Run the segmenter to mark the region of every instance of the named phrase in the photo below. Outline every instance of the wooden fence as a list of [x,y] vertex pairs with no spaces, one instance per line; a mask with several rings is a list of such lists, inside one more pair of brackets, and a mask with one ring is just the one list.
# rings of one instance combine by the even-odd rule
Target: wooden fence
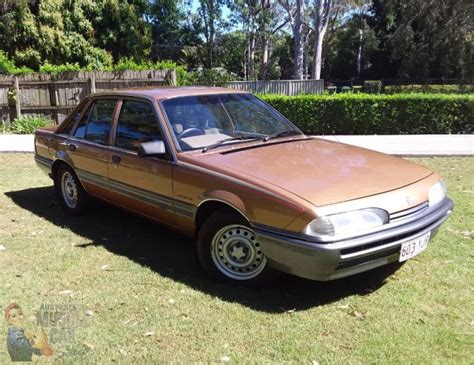
[[240,90],[250,91],[254,93],[271,94],[280,94],[292,96],[302,94],[321,94],[324,90],[324,80],[274,80],[270,81],[234,81],[228,82],[225,86]]
[[168,85],[176,85],[176,75],[175,70],[151,70],[144,71],[102,72],[104,71],[86,72],[66,72],[59,74],[41,74],[37,73],[18,76],[0,75],[0,120],[6,124],[18,117],[25,115],[46,115],[59,122],[86,96],[92,93],[114,89],[137,87],[154,87]]

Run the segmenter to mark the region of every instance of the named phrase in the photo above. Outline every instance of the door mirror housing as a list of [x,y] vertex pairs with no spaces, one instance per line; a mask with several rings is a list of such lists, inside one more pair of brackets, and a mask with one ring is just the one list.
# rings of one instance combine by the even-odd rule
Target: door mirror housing
[[165,145],[163,141],[150,141],[152,142],[147,142],[139,144],[138,155],[140,157],[149,157],[164,156],[166,153],[166,149]]

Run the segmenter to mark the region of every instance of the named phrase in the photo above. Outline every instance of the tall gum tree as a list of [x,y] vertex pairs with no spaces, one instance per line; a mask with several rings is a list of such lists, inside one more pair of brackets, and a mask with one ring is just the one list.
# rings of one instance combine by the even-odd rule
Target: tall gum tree
[[313,15],[314,19],[314,36],[313,57],[312,70],[311,75],[313,79],[320,79],[321,75],[322,59],[323,42],[325,37],[329,21],[330,15],[334,2],[333,0],[314,0],[314,11]]
[[304,62],[305,40],[304,27],[306,22],[305,11],[305,0],[297,0],[293,1],[289,0],[279,0],[280,4],[287,13],[293,34],[294,52],[293,60],[294,64],[293,78],[300,80],[304,78]]

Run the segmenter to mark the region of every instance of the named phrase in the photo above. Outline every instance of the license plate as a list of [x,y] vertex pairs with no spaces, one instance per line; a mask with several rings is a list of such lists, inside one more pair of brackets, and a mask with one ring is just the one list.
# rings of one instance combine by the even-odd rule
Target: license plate
[[425,250],[428,244],[430,238],[431,232],[429,232],[412,240],[410,240],[403,243],[402,242],[399,259],[399,262],[402,262],[412,258],[417,255],[421,252]]

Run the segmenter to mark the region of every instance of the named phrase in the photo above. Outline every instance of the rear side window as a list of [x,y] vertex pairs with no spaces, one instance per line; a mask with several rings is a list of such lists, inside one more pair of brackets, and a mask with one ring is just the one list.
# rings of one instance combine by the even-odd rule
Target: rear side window
[[74,137],[82,139],[86,138],[85,137],[87,123],[89,112],[90,114],[90,108],[82,119],[78,125],[74,134]]
[[103,144],[108,144],[109,137],[111,128],[111,123],[112,117],[116,102],[115,100],[97,100],[94,104],[91,110],[87,126],[85,139],[98,143]]
[[126,149],[137,151],[140,144],[146,142],[158,140],[162,140],[162,136],[155,114],[153,107],[150,103],[141,101],[124,100],[119,117],[116,138],[116,146]]
[[76,113],[75,113],[73,117],[70,118],[67,122],[62,128],[60,133],[69,135],[71,132],[71,131],[76,123],[80,119],[81,115],[80,111]]

